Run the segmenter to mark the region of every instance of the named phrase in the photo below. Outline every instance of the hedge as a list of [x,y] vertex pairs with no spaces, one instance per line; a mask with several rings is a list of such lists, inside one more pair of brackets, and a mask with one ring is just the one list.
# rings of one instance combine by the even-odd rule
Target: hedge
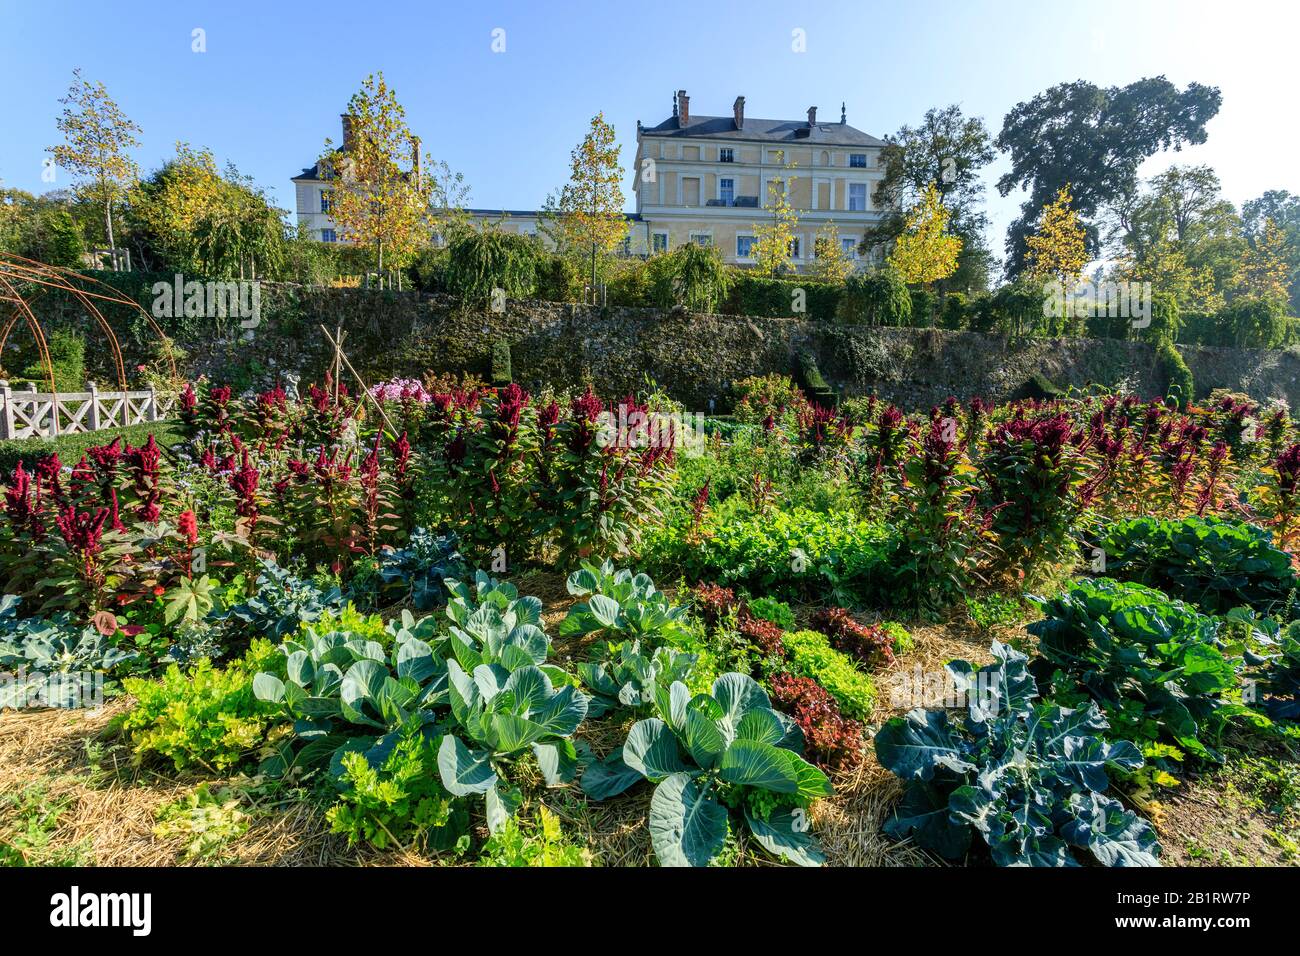
[[28,469],[40,458],[57,451],[62,463],[70,465],[76,463],[89,447],[107,444],[120,437],[124,444],[139,446],[145,444],[149,435],[153,434],[158,445],[164,449],[183,441],[186,437],[180,421],[171,420],[136,425],[130,427],[64,435],[53,438],[31,438],[0,441],[0,477],[6,482],[20,459]]

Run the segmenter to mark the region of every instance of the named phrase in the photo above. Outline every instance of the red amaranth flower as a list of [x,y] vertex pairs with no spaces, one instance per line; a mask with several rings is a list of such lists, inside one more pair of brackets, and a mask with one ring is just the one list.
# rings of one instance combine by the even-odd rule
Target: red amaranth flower
[[198,537],[197,519],[193,511],[187,510],[180,513],[177,520],[177,525],[178,531],[185,539],[188,545],[192,547],[197,543]]
[[100,507],[91,512],[79,512],[70,503],[61,510],[56,520],[58,528],[66,544],[72,549],[87,557],[100,551],[104,524],[109,519],[109,509]]

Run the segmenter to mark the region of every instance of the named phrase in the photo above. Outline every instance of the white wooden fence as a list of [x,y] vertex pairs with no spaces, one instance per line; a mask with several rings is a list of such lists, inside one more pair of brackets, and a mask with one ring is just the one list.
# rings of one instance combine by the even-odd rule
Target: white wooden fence
[[162,420],[172,416],[178,401],[175,393],[158,393],[151,386],[148,390],[100,392],[93,382],[87,385],[88,391],[52,394],[37,392],[30,382],[27,390],[13,390],[6,381],[0,381],[0,440],[89,432]]

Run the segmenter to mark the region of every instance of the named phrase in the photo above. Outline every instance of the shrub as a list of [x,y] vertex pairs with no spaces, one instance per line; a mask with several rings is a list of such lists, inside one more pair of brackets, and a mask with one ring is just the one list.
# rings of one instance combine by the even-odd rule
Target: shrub
[[856,272],[846,279],[840,298],[839,318],[846,323],[879,326],[905,326],[911,323],[913,305],[906,284],[895,269],[885,268]]
[[790,671],[796,675],[809,678],[825,688],[837,701],[843,713],[853,718],[864,719],[870,716],[875,697],[875,688],[870,676],[859,670],[853,659],[833,648],[826,636],[814,631],[805,630],[786,633],[783,638],[788,657]]
[[1240,348],[1272,349],[1282,345],[1287,333],[1284,307],[1282,303],[1260,298],[1242,297],[1230,302],[1222,308],[1216,316],[1216,321],[1231,332],[1231,345]]
[[1169,339],[1161,338],[1157,346],[1157,353],[1166,382],[1165,397],[1181,411],[1186,411],[1188,405],[1194,398],[1194,382],[1192,374],[1179,352]]
[[910,288],[909,293],[911,300],[911,325],[918,327],[932,327],[936,308],[937,296],[933,291],[922,288]]
[[1144,584],[1185,601],[1193,602],[1208,614],[1219,614],[1243,605],[1265,614],[1284,612],[1298,584],[1289,553],[1275,548],[1268,530],[1234,520],[1190,516],[1179,519],[1134,518],[1113,523],[1104,530],[1100,543],[1106,554],[1106,573],[1111,576]]
[[945,329],[952,330],[962,330],[967,327],[968,321],[966,312],[967,308],[967,300],[965,295],[959,292],[949,292],[944,298],[940,319],[940,326]]
[[809,278],[790,279],[759,276],[744,270],[737,270],[733,275],[727,311],[737,314],[764,317],[791,317],[827,321],[833,320],[837,312],[843,286]]
[[[56,328],[47,337],[47,347],[56,389],[60,392],[79,392],[85,390],[86,382],[85,357],[85,339],[78,333]],[[47,392],[49,388],[49,376],[43,362],[37,361],[25,367],[22,379],[16,379],[11,384],[18,385],[28,381],[35,383],[39,392]]]
[[954,724],[945,710],[920,710],[889,720],[874,737],[880,764],[904,780],[907,791],[893,818],[884,825],[885,832],[900,839],[910,836],[919,845],[954,860],[965,855],[976,832],[986,842],[996,865],[1078,866],[1072,850],[1085,850],[1099,863],[1110,866],[1157,866],[1160,849],[1152,826],[1105,793],[1109,787],[1108,766],[1134,771],[1144,764],[1137,747],[1128,741],[1109,742],[1102,736],[1109,726],[1094,702],[1081,710],[1070,710],[1046,701],[1035,703],[1037,691],[1023,655],[996,642],[991,647],[997,663],[977,671],[965,661],[955,661],[947,668],[969,703],[962,724]]
[[535,276],[537,297],[544,300],[559,302],[576,302],[582,299],[584,290],[584,278],[576,264],[568,257],[561,255],[546,255],[537,263]]
[[532,240],[523,236],[492,230],[471,230],[453,238],[449,245],[445,280],[447,291],[470,305],[482,307],[491,302],[494,290],[499,289],[509,298],[525,298],[531,295],[536,284],[537,248]]
[[714,312],[725,297],[731,284],[731,277],[718,251],[712,247],[689,242],[672,251],[655,255],[648,261],[647,268],[651,296],[656,305],[668,308],[680,306],[691,312]]
[[1300,722],[1300,622],[1292,622],[1281,637],[1278,653],[1269,659],[1257,686],[1261,696],[1262,709],[1274,720]]
[[497,339],[492,342],[490,377],[491,384],[495,388],[503,388],[509,385],[513,380],[513,376],[510,347],[509,342],[502,339]]
[[137,759],[152,753],[171,760],[177,772],[201,767],[215,774],[228,771],[249,757],[267,742],[279,717],[278,708],[256,699],[252,688],[255,674],[278,666],[279,653],[269,641],[255,639],[243,658],[224,669],[215,668],[208,660],[202,660],[187,674],[176,665],[170,665],[160,681],[132,678],[124,680],[125,690],[136,698],[136,706],[121,718],[120,727],[131,737]]

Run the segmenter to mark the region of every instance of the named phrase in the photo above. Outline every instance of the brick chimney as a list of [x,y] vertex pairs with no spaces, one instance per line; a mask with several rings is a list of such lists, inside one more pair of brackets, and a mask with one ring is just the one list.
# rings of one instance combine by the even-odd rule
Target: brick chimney
[[342,149],[346,152],[351,150],[354,144],[353,118],[348,114],[341,114],[342,128]]
[[733,105],[733,113],[735,128],[739,130],[743,129],[745,99],[743,95],[737,97]]
[[689,123],[689,98],[685,90],[679,90],[677,94],[678,114],[678,124],[679,128],[685,128]]
[[422,188],[421,142],[418,136],[413,134],[409,136],[412,149],[412,171],[417,188]]
[[814,128],[816,125],[817,106],[813,106],[808,108],[807,114],[808,118],[808,124],[809,128]]

